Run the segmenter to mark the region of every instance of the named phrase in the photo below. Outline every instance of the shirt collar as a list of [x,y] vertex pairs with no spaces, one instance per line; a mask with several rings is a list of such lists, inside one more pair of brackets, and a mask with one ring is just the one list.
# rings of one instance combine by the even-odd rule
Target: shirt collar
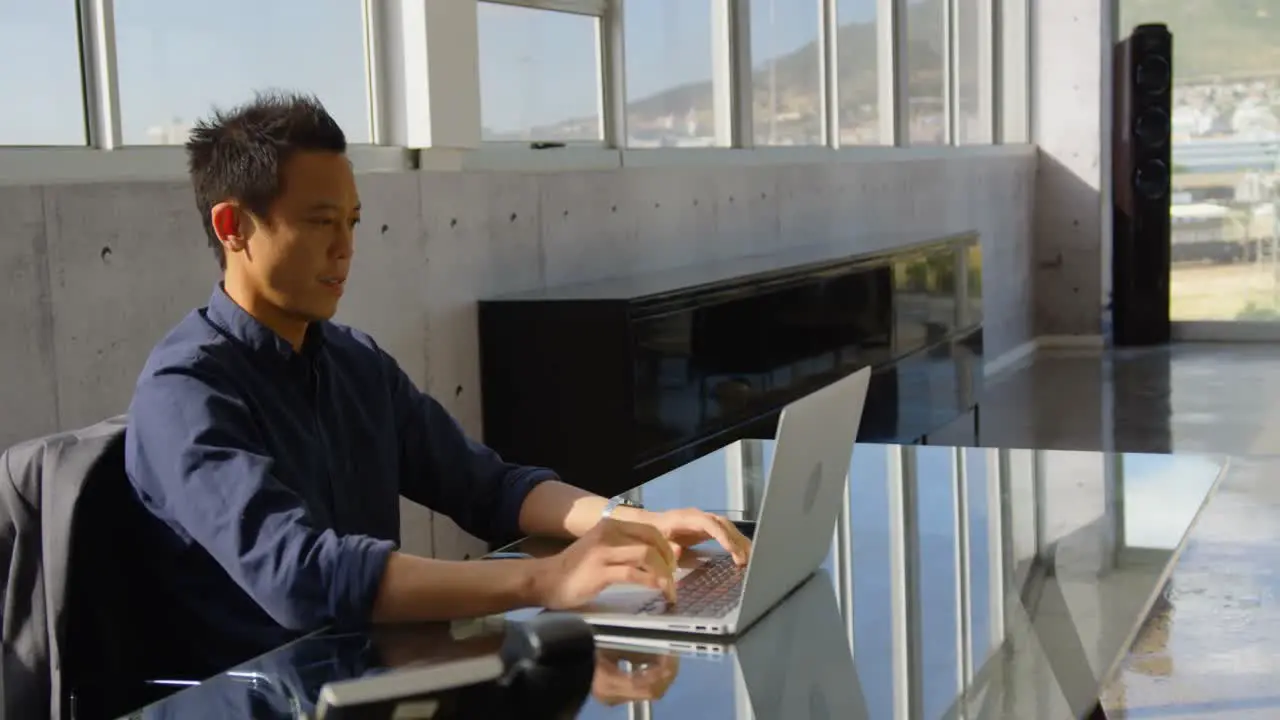
[[294,351],[290,343],[251,315],[235,302],[226,292],[221,281],[215,286],[207,308],[207,317],[224,332],[245,345],[253,352],[275,356],[288,360],[300,355],[309,359],[314,358],[324,344],[323,322],[313,322],[308,327],[300,353]]

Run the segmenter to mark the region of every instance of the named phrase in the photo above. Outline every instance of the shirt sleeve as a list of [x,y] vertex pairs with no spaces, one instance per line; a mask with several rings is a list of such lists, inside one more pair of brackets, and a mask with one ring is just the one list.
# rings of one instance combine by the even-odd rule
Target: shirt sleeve
[[407,498],[448,516],[467,532],[487,542],[505,542],[517,539],[523,535],[519,525],[520,510],[529,492],[541,482],[557,478],[551,469],[507,463],[492,449],[467,437],[457,422],[437,400],[418,389],[391,357],[382,352],[391,384],[401,451],[401,493]]
[[368,623],[382,574],[394,543],[363,536],[340,536],[331,529],[318,529],[312,522],[301,498],[273,475],[273,460],[268,454],[255,421],[241,398],[197,366],[163,370],[141,380],[136,390],[126,433],[126,460],[129,476],[147,504],[160,510],[168,523],[203,547],[274,620],[287,629],[307,631],[329,624],[358,625]]

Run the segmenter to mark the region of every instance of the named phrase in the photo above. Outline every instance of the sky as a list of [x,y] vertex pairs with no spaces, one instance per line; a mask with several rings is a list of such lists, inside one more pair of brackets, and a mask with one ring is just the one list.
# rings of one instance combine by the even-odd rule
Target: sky
[[[122,131],[126,144],[148,143],[148,128],[197,120],[214,107],[228,107],[249,98],[254,90],[275,87],[316,93],[343,127],[352,143],[368,142],[369,134],[361,12],[359,0],[220,0],[217,14],[190,0],[116,0],[115,6]],[[480,14],[482,121],[487,128],[513,130],[593,113],[598,90],[593,21],[584,17],[483,4]],[[8,100],[0,111],[0,145],[79,145],[85,142],[74,0],[0,0],[0,96]],[[635,100],[676,85],[710,78],[712,67],[711,32],[712,0],[629,0],[626,9],[627,98]],[[792,51],[817,38],[819,0],[751,0],[753,49],[757,63]],[[876,0],[838,0],[840,22],[874,20]],[[258,26],[283,29],[280,33],[255,34],[245,17]],[[303,1],[309,12],[297,12]]]

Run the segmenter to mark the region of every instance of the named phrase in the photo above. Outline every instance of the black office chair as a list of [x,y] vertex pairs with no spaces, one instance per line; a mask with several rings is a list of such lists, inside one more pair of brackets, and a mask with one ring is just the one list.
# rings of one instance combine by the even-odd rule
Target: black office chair
[[88,472],[72,517],[64,615],[62,629],[64,706],[74,720],[117,717],[181,689],[181,684],[166,684],[162,658],[171,656],[167,645],[172,639],[151,631],[152,621],[163,608],[157,607],[143,564],[138,561],[144,551],[135,533],[145,519],[145,510],[132,492],[124,468],[124,435],[122,431]]

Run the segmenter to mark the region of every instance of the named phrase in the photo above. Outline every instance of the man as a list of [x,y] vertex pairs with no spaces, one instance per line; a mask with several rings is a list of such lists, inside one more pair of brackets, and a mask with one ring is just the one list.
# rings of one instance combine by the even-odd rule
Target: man
[[[613,583],[638,583],[673,594],[674,549],[714,538],[745,563],[750,543],[725,519],[691,509],[656,514],[620,505],[610,515],[607,500],[558,481],[551,470],[509,464],[483,445],[469,440],[438,402],[418,390],[393,359],[365,334],[332,322],[351,265],[360,204],[343,133],[317,100],[296,95],[270,95],[197,125],[186,147],[197,206],[223,275],[207,306],[189,314],[155,347],[139,379],[130,411],[125,460],[130,480],[155,524],[142,529],[157,593],[172,611],[161,619],[178,669],[201,674],[217,671],[321,626],[471,617],[526,606],[573,608]],[[467,531],[494,542],[531,534],[578,538],[562,554],[547,559],[452,562],[412,556],[397,550],[400,494],[450,516]]]

